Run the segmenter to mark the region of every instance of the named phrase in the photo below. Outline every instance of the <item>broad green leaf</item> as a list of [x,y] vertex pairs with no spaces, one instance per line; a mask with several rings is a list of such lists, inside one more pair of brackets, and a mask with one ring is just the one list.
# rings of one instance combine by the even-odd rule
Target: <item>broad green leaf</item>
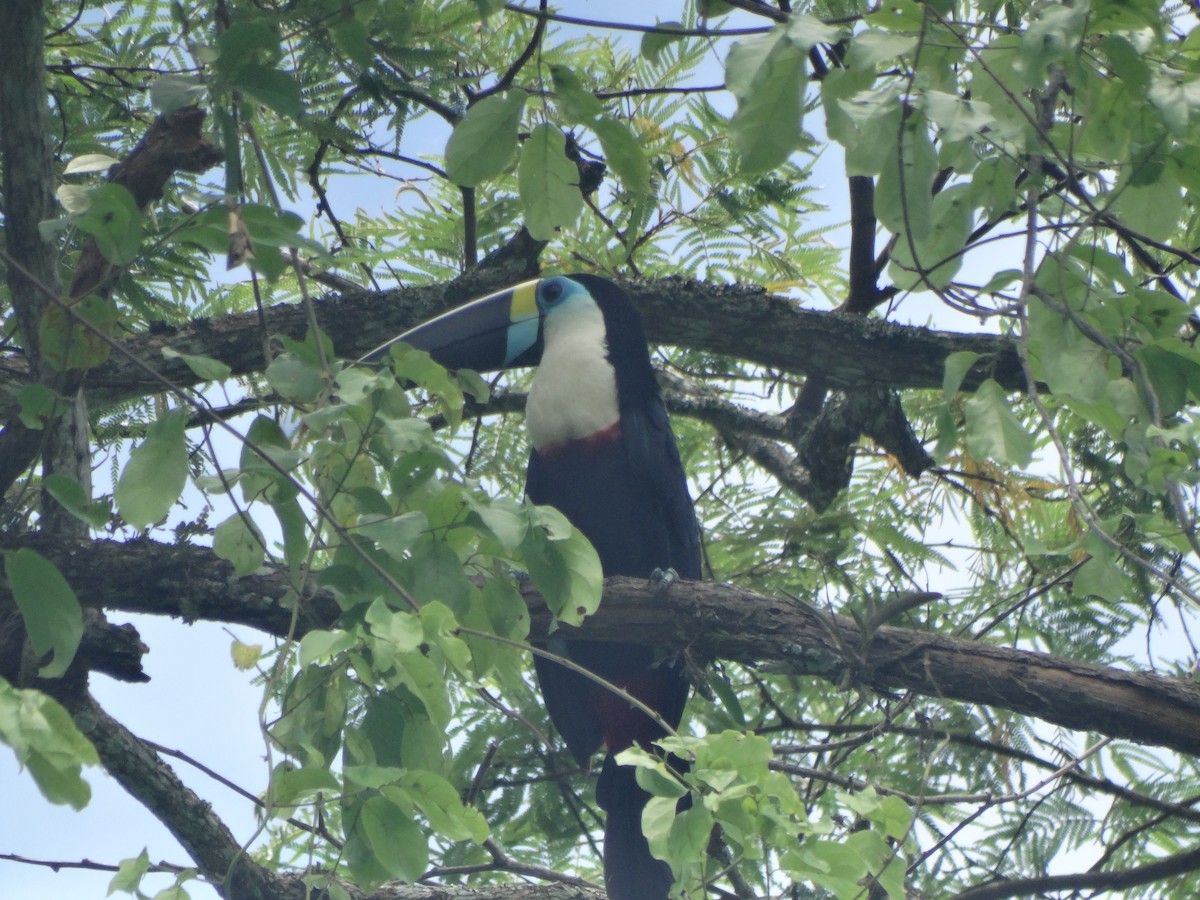
[[59,372],[95,368],[109,358],[111,347],[105,336],[111,336],[118,318],[117,309],[112,302],[94,294],[90,294],[69,306],[55,303],[47,307],[39,324],[39,337],[43,360]]
[[17,394],[21,420],[28,428],[35,429],[44,428],[49,419],[55,415],[56,395],[50,388],[40,383],[31,383],[23,386]]
[[45,476],[42,487],[67,511],[94,529],[100,529],[107,525],[111,516],[111,509],[109,503],[102,501],[92,501],[82,486],[76,480],[58,472]]
[[651,191],[650,170],[646,155],[638,139],[624,122],[612,118],[602,117],[589,124],[600,139],[606,162],[619,177],[627,190],[634,193],[649,194]]
[[1179,221],[1183,211],[1184,199],[1179,180],[1172,165],[1162,168],[1157,179],[1147,184],[1131,183],[1132,174],[1117,186],[1114,207],[1118,218],[1123,225],[1154,240],[1168,241],[1179,228]]
[[789,38],[781,26],[767,35],[735,43],[726,61],[726,85],[738,99],[738,108],[730,122],[730,129],[741,158],[741,170],[750,173],[766,171],[783,164],[800,143],[807,58],[806,51]]
[[1103,400],[1110,379],[1108,368],[1109,352],[1086,336],[1060,312],[1035,299],[1028,304],[1028,314],[1030,325],[1029,352],[1034,374],[1038,379],[1046,382],[1056,394],[1092,404]]
[[231,563],[240,578],[254,573],[262,566],[265,554],[265,541],[261,533],[245,513],[234,513],[216,528],[213,537],[213,550],[216,556]]
[[518,130],[527,96],[524,91],[514,90],[504,93],[490,96],[472,106],[454,129],[445,149],[446,174],[457,184],[471,188],[506,171],[518,147]]
[[[362,69],[368,69],[375,59],[375,51],[371,44],[371,35],[367,23],[358,15],[345,15],[330,31],[336,45],[350,60]],[[348,10],[353,11],[356,7],[350,6]]]
[[425,513],[415,510],[398,515],[391,515],[358,525],[355,531],[369,537],[385,552],[397,559],[403,559],[416,541],[429,529],[429,523]]
[[204,381],[218,381],[228,378],[231,373],[230,367],[226,364],[210,357],[181,353],[169,347],[164,347],[161,354],[167,359],[176,358],[181,359],[196,376]]
[[377,599],[368,608],[365,619],[375,637],[385,640],[396,654],[411,653],[419,648],[424,638],[424,630],[420,619],[412,613],[392,610],[381,600]]
[[270,789],[270,795],[272,802],[271,810],[277,818],[283,818],[293,813],[298,802],[321,792],[335,795],[341,786],[333,773],[323,766],[309,766],[297,767],[290,763],[282,763],[272,773]]
[[847,63],[852,68],[873,70],[881,62],[892,61],[912,53],[918,45],[918,35],[868,30],[854,35],[847,56]]
[[148,851],[144,848],[138,857],[122,860],[118,866],[118,873],[111,879],[106,896],[110,896],[117,891],[134,894],[138,892],[141,880],[148,871],[150,863],[149,862]]
[[643,32],[639,50],[641,55],[653,63],[657,63],[664,49],[674,42],[684,39],[685,35],[674,33],[683,31],[685,27],[681,23],[674,21],[656,22],[654,31]]
[[94,747],[75,724],[70,715],[58,702],[40,691],[14,688],[0,677],[0,741],[12,747],[19,765],[27,768],[46,799],[55,804],[67,804],[80,810],[90,801],[90,786],[82,777],[82,767],[98,765],[98,756]]
[[300,642],[299,662],[303,666],[328,663],[331,658],[356,646],[359,640],[354,634],[344,631],[331,631],[315,629],[305,634]]
[[800,13],[793,13],[789,18],[786,28],[787,36],[800,47],[807,50],[819,44],[828,44],[835,43],[843,37],[844,33],[842,29],[836,26],[829,25],[812,15]]
[[474,0],[481,17],[485,19],[504,8],[505,0]]
[[1020,468],[1027,466],[1031,460],[1035,442],[1033,437],[1013,412],[1003,388],[994,379],[988,379],[980,385],[975,394],[964,402],[967,447],[973,456],[980,459],[988,458]]
[[1126,594],[1132,586],[1127,577],[1107,555],[1095,555],[1082,565],[1072,581],[1072,592],[1074,596],[1082,598],[1090,596],[1099,597],[1111,603],[1120,603],[1128,598]]
[[895,234],[908,233],[914,241],[924,241],[933,228],[932,187],[937,168],[936,155],[928,134],[924,117],[918,113],[911,113],[898,135],[894,131],[879,134],[876,139],[889,144],[891,151],[878,179],[875,192],[875,211],[880,224]]
[[966,375],[979,358],[979,354],[971,351],[959,351],[950,354],[946,357],[943,384],[943,394],[948,401],[958,392]]
[[451,840],[464,841],[469,840],[479,844],[488,837],[488,824],[479,811],[463,803],[459,791],[449,782],[435,773],[423,770],[411,770],[401,778],[399,785],[413,802],[420,808],[436,833]]
[[986,102],[968,100],[953,94],[928,89],[922,96],[922,107],[927,117],[940,128],[943,140],[952,142],[977,135],[994,126],[995,118],[990,107]]
[[510,581],[492,578],[485,583],[483,590],[483,603],[492,629],[496,634],[516,640],[523,640],[527,637],[530,625],[528,609],[520,593]]
[[1041,87],[1045,75],[1046,67],[1061,60],[1078,47],[1090,10],[1089,4],[1080,4],[1076,6],[1055,3],[1042,5],[1038,9],[1037,17],[1025,30],[1020,39],[1018,58],[1014,64],[1015,71],[1024,75],[1027,87]]
[[46,678],[57,678],[64,674],[75,656],[83,633],[82,611],[75,593],[55,565],[32,549],[23,548],[4,554],[6,575],[11,592],[23,619],[28,637],[36,653],[41,656],[53,651],[53,659],[39,670],[39,676]]
[[566,155],[566,140],[561,131],[548,123],[536,127],[522,148],[518,171],[518,187],[525,215],[525,225],[535,240],[552,240],[559,228],[570,227],[575,221],[583,207],[583,198],[578,185],[579,175],[577,167]]
[[577,124],[589,124],[604,113],[603,105],[583,84],[575,73],[564,65],[552,64],[549,68],[559,106],[565,120]]
[[74,220],[77,227],[95,238],[97,247],[106,259],[115,265],[124,266],[136,259],[141,245],[144,222],[143,217],[132,195],[124,186],[108,182],[90,190],[90,202],[86,211]]
[[578,625],[598,607],[602,591],[603,576],[598,556],[584,536],[573,528],[561,529],[565,519],[555,509],[531,507],[531,527],[522,546],[523,557],[531,578],[541,592],[554,615],[567,624]]
[[[365,882],[369,885],[377,880],[376,871],[387,873],[385,877],[414,882],[423,874],[428,865],[428,848],[426,838],[412,817],[411,810],[402,808],[380,793],[366,799],[357,810],[357,822],[346,848],[352,871],[357,875],[361,870],[355,864],[355,849],[366,852],[374,865],[365,869]],[[361,849],[351,846],[361,842]]]
[[893,252],[888,274],[897,288],[903,290],[946,289],[961,267],[964,248],[973,224],[972,188],[967,184],[959,184],[944,190],[934,197],[930,209],[933,225],[925,239],[912,239],[902,232]]
[[146,528],[162,519],[181,494],[188,474],[188,456],[185,434],[187,411],[181,408],[169,411],[151,425],[143,442],[133,450],[123,470],[113,496],[119,513],[133,527],[139,529]]
[[320,366],[291,353],[284,352],[278,355],[272,360],[265,373],[268,383],[285,398],[300,403],[311,402],[317,399],[328,385],[326,377]]
[[490,500],[467,495],[467,500],[480,525],[497,540],[502,548],[508,552],[515,551],[524,539],[529,525],[529,518],[525,508],[520,502],[509,498],[500,497]]
[[301,99],[300,85],[291,74],[257,63],[250,63],[238,68],[235,74],[230,77],[230,84],[281,115],[294,119],[301,118],[303,109]]
[[207,94],[207,88],[198,77],[167,74],[155,79],[151,85],[149,96],[152,108],[162,114],[166,115],[200,100]]

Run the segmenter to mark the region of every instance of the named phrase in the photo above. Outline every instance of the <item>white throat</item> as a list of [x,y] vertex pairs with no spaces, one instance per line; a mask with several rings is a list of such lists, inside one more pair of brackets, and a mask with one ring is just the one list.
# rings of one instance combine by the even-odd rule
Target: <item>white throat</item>
[[543,449],[565,442],[589,437],[614,425],[619,419],[615,372],[607,357],[606,331],[602,311],[592,302],[569,302],[546,317],[543,327],[544,349],[528,395],[526,411],[526,423],[534,448]]

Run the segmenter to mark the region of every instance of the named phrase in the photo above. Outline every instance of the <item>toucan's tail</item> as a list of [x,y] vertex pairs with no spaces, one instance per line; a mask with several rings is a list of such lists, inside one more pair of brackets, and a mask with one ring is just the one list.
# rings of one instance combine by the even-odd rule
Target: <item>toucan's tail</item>
[[597,783],[597,802],[606,811],[604,853],[604,868],[606,889],[609,900],[666,900],[673,880],[669,864],[652,856],[641,827],[641,817],[650,795],[637,784],[635,776],[636,766],[619,766],[611,756],[606,756]]

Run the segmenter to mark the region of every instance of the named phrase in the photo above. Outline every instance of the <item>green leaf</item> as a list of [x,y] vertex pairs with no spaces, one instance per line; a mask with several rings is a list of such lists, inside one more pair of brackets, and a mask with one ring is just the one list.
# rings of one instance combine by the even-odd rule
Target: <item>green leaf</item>
[[894,131],[879,134],[876,139],[889,144],[891,151],[878,179],[875,192],[875,211],[879,222],[890,231],[897,234],[908,233],[914,241],[924,241],[933,229],[932,188],[937,168],[936,155],[922,115],[913,112],[905,123],[899,136]]
[[940,128],[943,141],[955,141],[974,136],[994,126],[995,117],[988,103],[981,101],[971,101],[956,95],[934,90],[926,90],[922,96],[922,107],[927,117]]
[[925,238],[918,240],[901,233],[891,258],[888,272],[896,287],[902,290],[946,289],[961,267],[963,252],[973,224],[973,193],[970,184],[959,184],[942,191],[933,199],[929,212],[933,224]]
[[288,439],[274,419],[259,414],[251,424],[240,454],[240,475],[239,480],[246,503],[265,497],[273,503],[280,503],[283,497],[277,495],[281,490],[284,496],[294,496],[294,488],[270,462],[274,462],[289,473],[301,460],[300,454],[292,449]]
[[536,127],[523,147],[518,167],[518,188],[524,211],[526,226],[534,240],[553,240],[557,229],[572,226],[583,207],[583,198],[578,185],[579,175],[577,167],[566,155],[566,140],[561,131],[548,123]]
[[518,130],[527,96],[524,91],[515,90],[490,96],[472,106],[454,129],[445,149],[446,174],[457,184],[471,188],[506,171],[518,147]]
[[530,576],[556,617],[567,624],[578,625],[598,607],[603,587],[603,576],[598,556],[584,536],[572,527],[558,511],[547,507],[530,507],[531,526],[522,547],[523,557]]
[[149,862],[148,851],[144,848],[138,857],[122,860],[119,864],[117,873],[111,880],[106,894],[110,896],[117,891],[135,894],[139,891],[141,880],[148,871],[150,863]]
[[358,639],[354,634],[344,631],[331,631],[315,629],[305,634],[300,643],[299,661],[302,666],[307,666],[315,663],[324,664],[329,662],[331,658],[358,645]]
[[[366,22],[357,15],[352,14],[342,18],[330,31],[336,45],[353,63],[363,69],[369,68],[374,61],[375,53],[371,43],[371,34]],[[351,13],[356,8],[352,6],[347,8]]]
[[1035,442],[1032,436],[1012,411],[1003,388],[994,379],[989,379],[981,384],[974,395],[964,402],[967,446],[972,455],[979,459],[988,458],[1020,468],[1027,466],[1031,460]]
[[19,391],[17,397],[20,408],[20,417],[26,427],[37,430],[44,428],[49,419],[55,416],[56,395],[50,388],[37,382],[24,385]]
[[414,820],[410,809],[401,808],[385,796],[378,794],[365,799],[358,811],[357,822],[345,849],[352,871],[356,875],[365,871],[355,864],[360,855],[364,853],[374,865],[365,869],[367,886],[379,879],[375,872],[382,871],[384,877],[414,882],[423,874],[428,864],[428,848],[426,838]]
[[284,352],[275,357],[267,368],[265,375],[272,388],[291,401],[301,403],[312,402],[320,396],[328,384],[325,374],[320,365],[309,361],[295,354]]
[[152,82],[149,95],[151,106],[159,113],[167,115],[193,103],[200,101],[206,94],[207,88],[199,78],[191,76],[169,75],[161,75]]
[[231,368],[226,364],[210,357],[181,353],[169,347],[164,347],[161,352],[164,357],[170,359],[177,358],[182,360],[197,377],[204,381],[219,381],[228,378],[231,373]]
[[39,337],[43,358],[50,366],[61,372],[94,368],[107,360],[111,347],[105,337],[111,334],[118,317],[116,307],[112,302],[94,294],[90,294],[70,306],[56,303],[46,309],[39,323]]
[[474,0],[475,4],[478,9],[481,18],[486,19],[491,15],[502,10],[504,7],[506,0]]
[[1148,184],[1132,183],[1138,176],[1132,169],[1117,187],[1114,207],[1120,222],[1129,228],[1154,240],[1167,241],[1177,232],[1182,214],[1184,201],[1179,180],[1172,166],[1162,167],[1158,178]]
[[873,72],[860,70],[831,70],[821,84],[821,94],[825,109],[829,134],[845,148],[845,165],[847,175],[876,176],[896,153],[895,143],[879,139],[879,135],[895,135],[898,131],[901,118],[901,95],[894,84],[887,84],[879,90],[868,90],[874,79]]
[[427,516],[417,509],[397,516],[391,515],[360,524],[355,531],[370,538],[385,552],[397,559],[403,559],[416,541],[430,528]]
[[106,183],[91,189],[88,209],[74,220],[77,227],[95,238],[97,247],[105,258],[114,265],[125,266],[137,258],[141,243],[144,223],[143,217],[131,193],[123,186],[112,183]]
[[420,619],[412,613],[392,610],[380,599],[376,599],[367,610],[365,620],[370,627],[373,636],[388,643],[393,655],[411,653],[420,647],[424,639],[424,630]]
[[64,674],[73,659],[83,634],[82,611],[75,593],[55,565],[32,549],[22,548],[5,554],[5,569],[9,587],[23,618],[27,634],[35,652],[41,656],[53,651],[53,660],[39,671],[41,677],[56,678]]
[[1086,561],[1076,574],[1072,583],[1072,593],[1077,597],[1095,596],[1115,604],[1127,599],[1126,593],[1131,586],[1127,577],[1107,555],[1096,555]]
[[785,29],[778,27],[767,35],[738,42],[732,47],[726,62],[726,85],[738,99],[738,108],[730,122],[730,129],[741,158],[741,170],[750,173],[766,171],[783,164],[799,144],[802,136],[803,95],[807,81],[806,68],[807,52],[788,37]]
[[233,564],[236,575],[243,577],[254,573],[262,566],[265,553],[265,541],[258,529],[245,513],[234,513],[217,527],[213,536],[213,550],[216,556]]
[[619,177],[627,190],[633,193],[649,194],[651,190],[649,163],[638,139],[624,122],[612,118],[602,117],[590,124],[600,140],[606,162]]
[[945,362],[945,369],[943,381],[943,394],[948,401],[958,392],[966,375],[974,364],[980,358],[980,354],[970,351],[958,351],[948,355]]
[[847,56],[847,63],[851,68],[873,70],[881,62],[889,62],[913,52],[918,44],[918,36],[914,34],[895,33],[867,30],[854,35]]
[[95,748],[77,727],[65,709],[54,699],[36,690],[14,688],[0,677],[0,740],[12,747],[19,765],[27,768],[45,797],[54,804],[68,804],[80,810],[90,801],[90,787],[81,774],[83,765],[97,765],[99,761]]
[[235,75],[230,78],[231,85],[251,97],[280,114],[293,119],[301,119],[302,111],[301,92],[299,84],[291,74],[257,63],[250,63],[238,68]]
[[655,30],[644,32],[641,41],[639,51],[641,55],[653,63],[657,63],[663,50],[671,44],[683,39],[686,35],[673,33],[685,31],[685,27],[680,22],[674,21],[660,22],[656,21]]
[[111,509],[109,503],[102,501],[92,501],[82,486],[72,478],[61,473],[52,473],[44,478],[43,487],[64,509],[94,529],[101,529],[107,525],[111,516]]
[[566,121],[578,124],[589,124],[604,113],[603,105],[583,84],[575,73],[569,67],[553,63],[549,68],[559,107]]
[[807,50],[819,44],[830,44],[835,43],[843,38],[843,30],[836,26],[829,25],[812,15],[794,12],[790,16],[786,26],[787,36],[802,49]]
[[182,492],[188,473],[188,458],[185,434],[187,411],[181,408],[169,411],[151,426],[144,441],[133,451],[121,474],[114,495],[119,514],[134,528],[145,528],[164,518]]
[[460,841],[469,840],[479,844],[488,837],[488,824],[479,811],[463,804],[459,791],[449,782],[437,774],[424,770],[411,770],[402,777],[400,785],[408,796],[422,811],[436,833],[451,840]]

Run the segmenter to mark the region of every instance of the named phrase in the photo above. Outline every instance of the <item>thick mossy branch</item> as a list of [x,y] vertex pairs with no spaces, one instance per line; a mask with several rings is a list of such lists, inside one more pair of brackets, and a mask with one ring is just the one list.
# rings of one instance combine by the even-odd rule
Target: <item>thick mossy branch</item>
[[[814,675],[832,683],[880,690],[908,689],[928,697],[979,704],[1034,716],[1055,724],[1200,755],[1200,688],[1182,680],[1133,672],[904,628],[880,627],[867,637],[850,617],[831,615],[794,600],[770,597],[729,585],[681,581],[663,593],[658,585],[635,579],[607,579],[603,605],[576,633],[582,637],[669,646],[707,658],[727,659],[795,675]],[[78,546],[39,536],[4,542],[3,547],[30,546],[52,559],[88,606],[241,624],[279,636],[287,634],[292,613],[281,602],[289,590],[286,572],[269,570],[240,579],[207,548],[165,545],[146,540],[123,544],[106,540]],[[303,600],[296,635],[336,624],[339,607],[332,596],[318,592]],[[533,637],[545,636],[551,620],[535,590],[526,589],[533,620]]]

